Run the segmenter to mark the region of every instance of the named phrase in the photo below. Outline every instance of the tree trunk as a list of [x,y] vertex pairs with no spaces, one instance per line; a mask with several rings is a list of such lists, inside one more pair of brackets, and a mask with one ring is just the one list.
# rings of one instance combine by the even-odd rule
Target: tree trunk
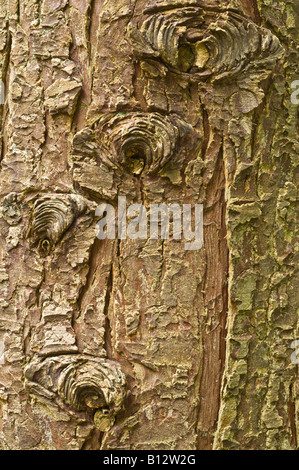
[[[274,0],[213,0],[0,0],[0,49],[1,77],[5,90],[4,105],[0,105],[1,136],[0,297],[0,449],[159,449],[201,450],[206,449],[296,449],[299,414],[296,344],[298,333],[295,244],[296,163],[298,151],[298,108],[295,85],[298,55],[299,3]],[[187,211],[187,207],[203,209],[203,246],[186,247],[187,240],[179,239],[177,229],[182,229],[174,215],[170,219],[170,233],[139,237],[131,232],[139,226],[133,214],[145,208],[147,217],[155,204]],[[113,208],[116,216],[116,236],[99,236],[99,229]],[[198,221],[193,210],[193,227]]]

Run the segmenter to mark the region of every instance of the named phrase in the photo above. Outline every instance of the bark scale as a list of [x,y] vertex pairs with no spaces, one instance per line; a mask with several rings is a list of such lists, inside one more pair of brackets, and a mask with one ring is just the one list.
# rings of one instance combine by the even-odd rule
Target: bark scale
[[[298,338],[295,243],[296,159],[298,152],[298,108],[291,100],[291,83],[297,78],[299,15],[297,2],[249,0],[209,1],[84,0],[0,1],[0,75],[5,87],[5,104],[0,106],[1,134],[1,197],[0,340],[4,345],[4,363],[0,365],[0,449],[297,449],[298,420],[298,366],[291,361],[291,343]],[[149,209],[152,204],[204,204],[204,246],[201,250],[185,251],[183,241],[141,239],[97,240],[95,208],[105,202],[117,208],[118,196],[126,196],[128,204],[141,204]]]

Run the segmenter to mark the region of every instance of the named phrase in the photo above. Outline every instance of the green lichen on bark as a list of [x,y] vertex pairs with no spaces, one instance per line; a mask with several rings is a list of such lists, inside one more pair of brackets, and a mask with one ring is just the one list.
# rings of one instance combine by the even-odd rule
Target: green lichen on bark
[[[299,403],[298,366],[291,363],[291,342],[298,338],[298,284],[296,244],[296,167],[298,159],[298,107],[291,102],[291,83],[297,79],[299,15],[298,1],[260,0],[183,0],[79,0],[0,0],[0,77],[6,85],[6,103],[0,106],[1,137],[0,296],[0,340],[5,344],[5,364],[0,366],[0,449],[298,449]],[[117,197],[126,195],[129,203],[204,203],[205,239],[203,250],[186,253],[178,243],[165,240],[96,240],[94,210],[101,201],[116,204]],[[93,384],[108,369],[104,401],[99,383]],[[76,389],[80,369],[84,370],[85,385]],[[75,386],[70,392],[65,369]]]
[[[228,321],[228,347],[223,385],[221,410],[214,448],[235,449],[297,449],[298,417],[298,367],[291,362],[291,342],[298,337],[298,297],[296,293],[298,282],[296,241],[296,174],[298,162],[298,108],[291,101],[291,82],[296,79],[299,5],[293,2],[258,1],[262,24],[267,22],[278,37],[285,49],[285,57],[265,84],[266,96],[258,110],[250,116],[253,127],[253,133],[244,150],[252,158],[243,179],[244,189],[239,195],[242,200],[245,192],[258,208],[257,215],[246,221],[247,204],[240,202],[240,219],[235,216],[234,207],[238,198],[238,191],[233,193],[234,204],[232,213],[230,209],[230,191],[228,195],[228,216],[230,259],[230,301]],[[245,346],[245,361],[236,380],[235,373],[243,343]]]

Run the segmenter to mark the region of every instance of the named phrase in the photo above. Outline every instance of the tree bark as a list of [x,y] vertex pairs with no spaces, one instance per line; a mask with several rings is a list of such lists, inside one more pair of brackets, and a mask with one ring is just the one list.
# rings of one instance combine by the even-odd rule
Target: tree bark
[[[296,269],[296,169],[298,150],[298,107],[291,98],[298,59],[299,3],[274,0],[209,0],[0,0],[0,77],[5,87],[5,102],[0,107],[1,142],[0,217],[0,344],[4,351],[0,366],[0,449],[102,450],[107,449],[259,450],[298,449],[298,362],[291,359],[298,333],[298,273]],[[140,204],[149,212],[153,204],[203,205],[204,240],[202,249],[185,250],[184,241],[175,238],[175,219],[171,220],[170,237],[130,238],[125,234],[101,240],[97,237],[98,205],[111,204],[120,222],[123,197],[127,205]]]

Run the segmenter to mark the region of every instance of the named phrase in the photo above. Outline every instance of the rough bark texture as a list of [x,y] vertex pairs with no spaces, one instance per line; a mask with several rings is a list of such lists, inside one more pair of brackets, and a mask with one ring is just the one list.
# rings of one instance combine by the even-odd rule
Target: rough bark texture
[[[291,362],[291,342],[298,338],[298,280],[296,276],[295,229],[296,190],[295,171],[298,150],[298,106],[291,103],[291,83],[295,80],[298,61],[299,4],[297,0],[164,0],[0,0],[0,73],[6,89],[5,105],[1,105],[0,339],[4,344],[4,364],[0,365],[0,449],[296,449],[299,422],[298,367]],[[118,196],[127,196],[127,204],[204,204],[204,247],[197,251],[185,251],[181,240],[97,240],[95,207],[104,201],[117,206]]]

